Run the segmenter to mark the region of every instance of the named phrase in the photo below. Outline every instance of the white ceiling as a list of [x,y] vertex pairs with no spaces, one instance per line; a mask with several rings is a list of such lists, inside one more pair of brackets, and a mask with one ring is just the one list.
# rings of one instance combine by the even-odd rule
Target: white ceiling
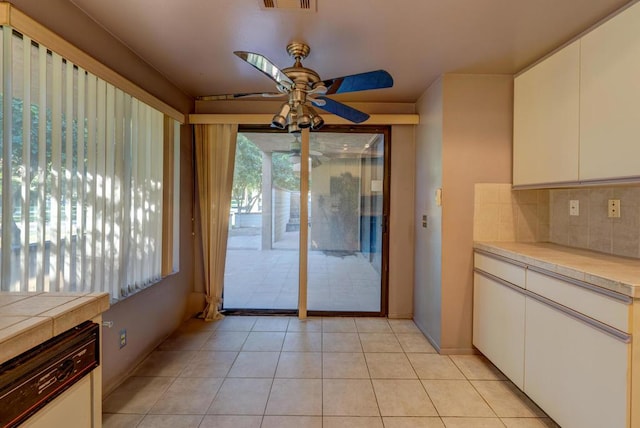
[[383,68],[394,76],[394,88],[333,96],[344,101],[415,102],[432,81],[444,73],[483,73],[514,74],[630,1],[623,0],[318,0],[317,12],[263,10],[260,0],[70,0],[186,93],[192,96],[241,92],[274,91],[270,80],[232,54],[235,49],[261,53],[283,69],[293,64],[284,47],[291,41],[303,41],[311,46],[311,54],[303,64],[317,71],[325,79]]

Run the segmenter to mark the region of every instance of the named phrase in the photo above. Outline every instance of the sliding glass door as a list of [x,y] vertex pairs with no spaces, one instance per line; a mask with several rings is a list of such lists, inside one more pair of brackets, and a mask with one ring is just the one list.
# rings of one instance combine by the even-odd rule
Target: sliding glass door
[[[302,163],[302,139],[291,134],[271,132],[264,130],[247,130],[239,132],[224,288],[223,307],[228,310],[297,310],[300,286],[307,291],[306,307],[310,313],[353,313],[386,314],[386,223],[388,208],[386,197],[388,168],[385,156],[388,137],[386,130],[360,128],[356,131],[337,129],[310,133],[307,164],[309,171],[309,191],[306,202],[309,228],[300,230],[301,217],[300,174]],[[299,276],[301,233],[306,233],[307,275]]]

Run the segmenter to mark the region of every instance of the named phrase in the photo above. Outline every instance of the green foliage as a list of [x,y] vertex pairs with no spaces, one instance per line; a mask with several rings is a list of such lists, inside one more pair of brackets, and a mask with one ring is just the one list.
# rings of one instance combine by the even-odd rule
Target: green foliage
[[299,178],[294,175],[293,166],[290,161],[290,155],[283,153],[273,153],[272,158],[272,177],[274,186],[285,190],[294,191],[299,191]]
[[237,204],[238,208],[238,212],[250,212],[256,202],[261,195],[262,177],[262,153],[259,148],[243,135],[239,134],[237,142],[232,193],[232,198]]

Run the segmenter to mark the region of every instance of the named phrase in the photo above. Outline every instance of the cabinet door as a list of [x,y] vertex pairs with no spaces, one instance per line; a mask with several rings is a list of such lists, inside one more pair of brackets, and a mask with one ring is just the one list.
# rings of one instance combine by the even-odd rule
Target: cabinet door
[[533,67],[516,78],[514,84],[514,124],[513,185],[525,185],[566,182],[576,182],[578,178],[579,123],[580,41],[578,40]]
[[636,4],[583,37],[581,41],[580,143],[580,180],[588,180],[640,176],[640,85],[640,4]]
[[629,345],[581,321],[575,319],[528,296],[526,302],[525,365],[524,391],[531,398],[552,418],[564,428],[622,428],[627,426],[628,412],[627,390]]
[[524,324],[525,296],[521,293],[481,274],[475,272],[474,279],[473,344],[517,386],[522,389],[524,376]]

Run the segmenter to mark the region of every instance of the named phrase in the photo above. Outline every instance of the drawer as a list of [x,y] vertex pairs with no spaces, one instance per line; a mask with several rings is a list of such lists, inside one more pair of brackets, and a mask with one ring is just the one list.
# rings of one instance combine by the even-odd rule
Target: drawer
[[603,323],[627,333],[631,333],[630,318],[631,305],[623,300],[627,297],[621,295],[619,299],[594,291],[593,286],[589,284],[580,285],[579,281],[573,283],[529,269],[526,273],[526,288],[530,291]]
[[525,288],[525,267],[511,263],[479,252],[475,252],[474,257],[474,266],[475,268],[505,280],[521,288]]

